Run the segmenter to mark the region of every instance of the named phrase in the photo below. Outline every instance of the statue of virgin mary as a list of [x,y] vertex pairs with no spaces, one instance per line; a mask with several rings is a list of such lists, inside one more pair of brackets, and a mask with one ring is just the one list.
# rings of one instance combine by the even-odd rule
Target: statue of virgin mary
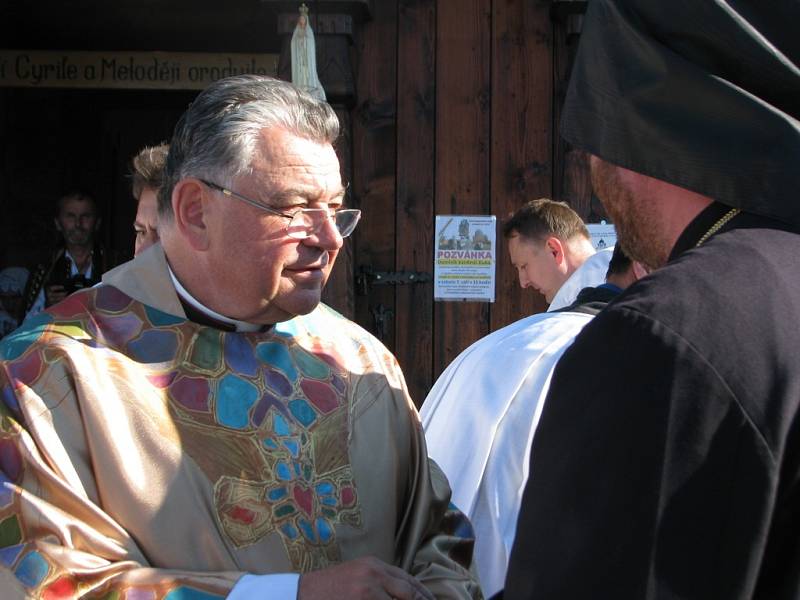
[[297,86],[306,91],[319,100],[326,101],[326,96],[317,74],[315,44],[314,35],[308,17],[308,9],[304,2],[300,7],[300,15],[292,36],[291,47],[292,82]]

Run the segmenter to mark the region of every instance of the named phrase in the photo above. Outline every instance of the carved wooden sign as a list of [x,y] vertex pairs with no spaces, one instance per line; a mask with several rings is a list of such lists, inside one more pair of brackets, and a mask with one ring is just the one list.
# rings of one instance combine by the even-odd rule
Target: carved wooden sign
[[85,88],[172,89],[202,89],[217,79],[240,74],[255,74],[276,76],[279,54],[207,53],[163,52],[45,51],[0,50],[0,87]]

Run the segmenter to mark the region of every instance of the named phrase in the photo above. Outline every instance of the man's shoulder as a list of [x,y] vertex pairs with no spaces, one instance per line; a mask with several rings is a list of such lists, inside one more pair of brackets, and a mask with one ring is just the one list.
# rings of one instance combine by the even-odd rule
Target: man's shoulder
[[[130,335],[140,330],[144,323],[166,324],[167,319],[177,322],[177,318],[162,313],[133,299],[112,286],[99,285],[76,292],[44,311],[24,320],[20,327],[0,341],[0,360],[12,360],[18,357],[33,345],[67,344],[71,342],[82,344],[102,338],[109,342],[109,332],[119,333],[123,331]],[[96,341],[90,345],[98,345]],[[134,315],[138,310],[139,316]]]
[[592,315],[564,310],[538,313],[521,319],[493,332],[481,339],[476,343],[496,341],[515,335],[535,335],[543,331],[561,326],[571,326],[580,327],[591,319]]
[[576,270],[572,274],[557,292],[548,310],[553,311],[560,309],[573,303],[579,292],[587,287],[600,285],[605,282],[605,278],[609,263],[613,252],[613,248],[607,248],[597,252],[591,256]]
[[356,373],[370,371],[390,369],[400,371],[395,357],[378,338],[361,326],[325,304],[321,302],[313,311],[305,315],[300,315],[288,321],[276,324],[274,330],[276,334],[294,337],[299,344],[312,346],[318,351],[328,353],[337,361]]
[[91,337],[89,323],[93,321],[90,297],[94,295],[94,289],[88,289],[71,295],[61,302],[47,310],[25,319],[20,327],[0,341],[0,361],[13,361],[27,353],[28,349],[34,346],[51,343],[57,340],[84,340]]
[[289,338],[300,347],[347,373],[353,390],[352,407],[355,420],[373,406],[402,406],[401,414],[410,414],[414,412],[413,404],[407,392],[403,374],[396,358],[381,341],[362,327],[321,302],[312,312],[275,325],[272,333]]
[[572,313],[580,313],[596,315],[607,306],[608,303],[618,296],[621,290],[615,286],[607,285],[592,287],[586,287],[579,292],[575,301],[569,306],[553,311],[557,313],[565,312]]
[[608,309],[618,311],[630,310],[660,318],[672,315],[679,321],[688,324],[697,319],[706,319],[708,315],[715,315],[714,322],[718,324],[723,315],[738,319],[762,319],[764,309],[769,313],[777,311],[787,317],[797,311],[795,299],[800,296],[800,265],[796,258],[800,253],[800,235],[776,230],[741,229],[716,236],[705,245],[687,251],[627,289]]
[[525,355],[529,357],[553,350],[555,346],[568,344],[594,316],[590,314],[565,311],[538,313],[519,320],[493,332],[475,342],[467,348],[452,362],[453,368],[462,368],[469,365],[468,370],[474,369],[476,365],[491,364],[493,368],[503,356]]
[[645,348],[670,357],[665,369],[692,367],[722,381],[757,423],[766,402],[784,402],[788,398],[780,392],[800,384],[800,375],[794,357],[800,342],[800,328],[792,325],[800,320],[800,267],[796,258],[800,253],[800,236],[775,231],[750,229],[728,232],[700,247],[690,250],[631,286],[602,312],[586,330],[584,340],[597,347],[611,339],[617,339],[621,348]]
[[288,321],[276,324],[276,331],[282,331],[294,335],[303,334],[322,339],[329,338],[349,338],[355,341],[361,341],[365,343],[381,343],[377,338],[361,326],[331,307],[323,303],[319,303],[315,309],[306,315],[299,315]]

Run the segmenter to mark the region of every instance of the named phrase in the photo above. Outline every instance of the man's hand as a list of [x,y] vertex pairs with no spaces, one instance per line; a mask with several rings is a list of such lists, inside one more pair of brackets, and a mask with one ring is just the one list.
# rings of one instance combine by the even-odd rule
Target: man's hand
[[46,306],[51,306],[59,302],[64,299],[67,295],[65,288],[61,285],[54,284],[46,287],[45,292]]
[[298,600],[308,600],[338,598],[357,600],[435,600],[434,596],[416,579],[401,569],[387,564],[375,557],[365,557],[346,562],[336,566],[307,573],[301,576],[299,581]]

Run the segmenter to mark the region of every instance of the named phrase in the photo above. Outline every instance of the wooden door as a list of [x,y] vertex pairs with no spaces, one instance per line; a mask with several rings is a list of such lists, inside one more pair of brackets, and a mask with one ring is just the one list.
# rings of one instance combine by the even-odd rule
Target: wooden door
[[[433,273],[433,225],[436,214],[494,214],[500,222],[524,201],[553,194],[554,120],[553,24],[549,2],[532,0],[399,0],[373,4],[373,20],[363,25],[355,52],[358,75],[357,104],[353,112],[353,200],[365,214],[353,243],[353,278],[365,271]],[[498,231],[496,303],[433,302],[433,283],[361,286],[355,305],[355,319],[383,340],[399,359],[414,401],[420,406],[437,375],[467,346],[490,332],[546,307],[542,297],[519,288],[507,257],[506,243]]]

